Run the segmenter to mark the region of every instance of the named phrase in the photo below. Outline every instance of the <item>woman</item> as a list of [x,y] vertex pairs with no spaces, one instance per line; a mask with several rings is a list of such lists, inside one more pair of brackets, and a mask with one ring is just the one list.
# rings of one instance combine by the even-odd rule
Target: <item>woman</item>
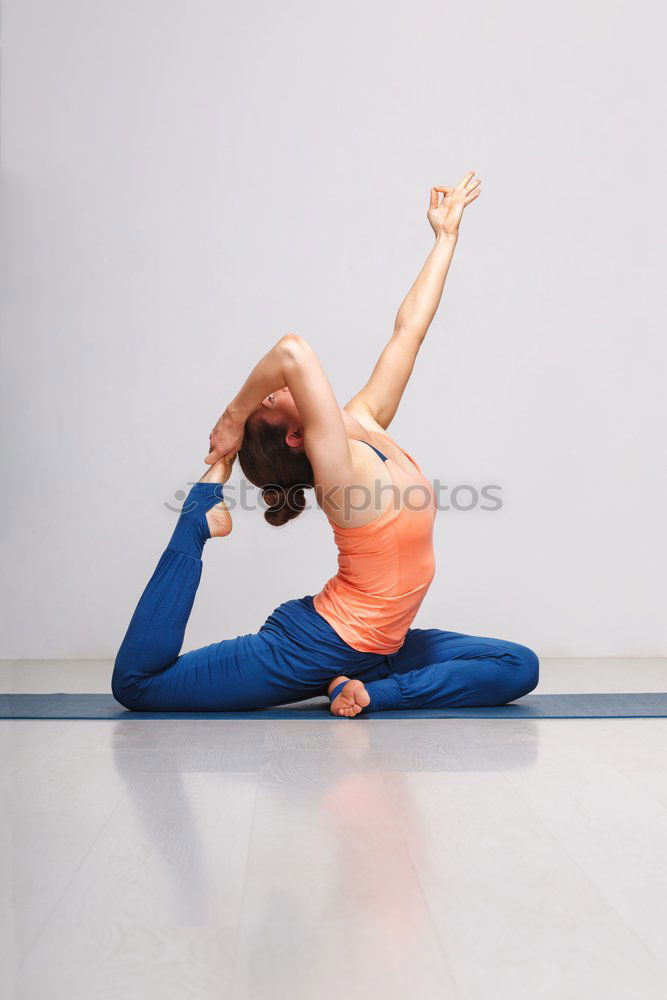
[[[432,531],[435,508],[433,488],[415,461],[387,433],[411,373],[419,349],[439,304],[465,207],[480,195],[480,182],[471,171],[454,187],[432,188],[427,216],[436,236],[435,245],[398,312],[394,332],[364,388],[341,410],[316,355],[301,337],[286,334],[256,366],[211,433],[207,472],[189,493],[168,546],[140,600],[116,659],[112,682],[114,697],[128,709],[147,711],[228,711],[258,709],[328,693],[332,714],[345,717],[382,710],[502,705],[531,691],[538,681],[538,659],[530,649],[510,642],[410,627],[434,574]],[[228,535],[232,526],[222,491],[237,453],[245,476],[263,490],[268,522],[281,526],[305,507],[304,489],[313,487],[318,505],[329,519],[339,550],[339,571],[318,594],[280,604],[256,634],[244,635],[179,655],[202,570],[201,554],[207,539]]]

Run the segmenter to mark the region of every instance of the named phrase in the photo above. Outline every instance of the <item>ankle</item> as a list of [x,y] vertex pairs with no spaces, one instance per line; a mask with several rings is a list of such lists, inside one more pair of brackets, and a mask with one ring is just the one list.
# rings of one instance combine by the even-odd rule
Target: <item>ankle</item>
[[222,503],[223,497],[222,485],[215,482],[200,482],[194,484],[185,500],[169,543],[168,548],[201,559],[205,542],[211,537],[207,512]]

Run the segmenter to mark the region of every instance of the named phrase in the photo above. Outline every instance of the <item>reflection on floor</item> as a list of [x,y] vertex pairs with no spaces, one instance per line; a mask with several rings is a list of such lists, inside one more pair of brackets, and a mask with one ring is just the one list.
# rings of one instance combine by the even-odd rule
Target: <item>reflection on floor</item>
[[[362,720],[293,721],[1,721],[2,996],[27,1000],[118,998],[124,1000],[284,1000],[446,998],[450,1000],[661,999],[667,994],[667,851],[667,720],[416,720],[367,722]],[[544,663],[539,692],[666,690],[667,660],[563,660]],[[0,691],[107,691],[108,662],[0,663]]]

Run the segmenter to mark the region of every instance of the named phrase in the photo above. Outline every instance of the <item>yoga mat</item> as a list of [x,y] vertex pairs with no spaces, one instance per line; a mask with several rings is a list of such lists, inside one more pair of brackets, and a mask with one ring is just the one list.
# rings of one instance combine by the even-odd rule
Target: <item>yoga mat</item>
[[[356,718],[369,719],[483,719],[628,718],[667,718],[667,692],[654,693],[609,693],[529,695],[509,705],[487,708],[422,709],[372,713],[364,713]],[[328,699],[318,698],[271,709],[237,712],[132,712],[125,709],[109,694],[60,693],[44,694],[0,694],[0,719],[90,719],[113,720],[168,719],[215,719],[228,720],[241,719],[326,720],[337,721],[330,715]]]

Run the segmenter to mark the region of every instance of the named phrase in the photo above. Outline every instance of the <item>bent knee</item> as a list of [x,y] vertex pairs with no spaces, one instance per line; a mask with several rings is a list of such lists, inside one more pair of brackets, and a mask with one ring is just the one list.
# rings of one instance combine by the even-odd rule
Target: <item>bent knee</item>
[[520,697],[535,689],[539,680],[539,659],[536,653],[528,647],[521,645],[513,644],[513,652],[516,658],[519,671],[518,683],[519,693],[514,697]]
[[114,668],[111,681],[111,689],[114,699],[127,709],[133,711],[139,710],[138,700],[139,694],[136,683],[129,678],[128,672],[123,666],[122,662],[117,658]]
[[124,709],[133,710],[133,701],[130,693],[125,685],[116,681],[112,677],[111,690],[114,698]]

